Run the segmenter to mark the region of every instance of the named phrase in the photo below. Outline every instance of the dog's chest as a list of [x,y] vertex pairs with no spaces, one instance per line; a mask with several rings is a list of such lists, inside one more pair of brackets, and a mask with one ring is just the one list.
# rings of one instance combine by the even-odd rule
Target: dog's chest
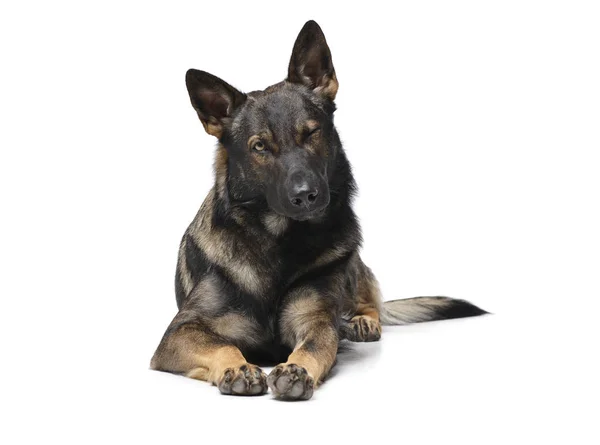
[[324,266],[346,254],[353,247],[344,243],[345,236],[342,230],[334,230],[306,222],[295,222],[273,213],[255,214],[246,213],[238,225],[222,230],[211,230],[208,236],[198,237],[208,258],[224,272],[224,278],[232,283],[241,293],[237,300],[254,301],[259,308],[270,310],[278,305],[278,301],[307,273],[313,274]]
[[240,243],[232,250],[226,267],[228,277],[243,291],[260,300],[268,300],[274,303],[293,285],[295,280],[299,278],[305,273],[317,267],[320,261],[331,248],[327,245],[317,245],[308,237],[300,233],[292,233],[286,236],[247,239]]

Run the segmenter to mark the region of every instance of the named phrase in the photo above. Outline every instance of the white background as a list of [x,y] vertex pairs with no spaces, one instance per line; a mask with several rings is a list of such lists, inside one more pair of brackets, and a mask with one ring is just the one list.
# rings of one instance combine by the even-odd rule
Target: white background
[[[2,443],[243,443],[252,442],[469,443],[598,443],[598,311],[600,260],[599,171],[600,127],[600,15],[596,2],[559,1],[447,2],[442,1],[333,3],[306,0],[294,3],[232,2],[3,2],[0,11],[1,274],[0,293]],[[316,19],[327,36],[340,84],[336,122],[361,190],[355,205],[364,229],[363,257],[378,276],[386,299],[424,295],[447,295],[467,299],[492,312],[493,316],[386,329],[380,344],[359,345],[341,357],[333,377],[307,403],[275,402],[270,394],[259,398],[224,397],[208,384],[148,370],[149,359],[176,310],[173,281],[179,239],[212,184],[213,139],[204,132],[191,107],[184,84],[185,71],[192,67],[209,71],[245,91],[261,89],[284,78],[294,39],[306,20]]]

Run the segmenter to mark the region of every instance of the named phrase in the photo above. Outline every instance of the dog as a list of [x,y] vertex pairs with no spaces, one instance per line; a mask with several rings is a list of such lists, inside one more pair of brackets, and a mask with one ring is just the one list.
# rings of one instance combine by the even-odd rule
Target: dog
[[[287,400],[308,400],[334,365],[340,341],[369,342],[381,339],[381,325],[397,325],[486,314],[483,310],[466,301],[444,297],[421,297],[383,302],[376,278],[360,258],[361,230],[351,203],[357,187],[333,121],[338,82],[325,36],[317,23],[309,20],[300,31],[293,48],[286,79],[263,90],[246,94],[207,72],[191,69],[186,74],[186,84],[192,104],[206,132],[217,138],[214,185],[181,240],[175,279],[176,299],[179,311],[168,327],[152,359],[151,368],[210,382],[226,395],[261,395],[270,389],[276,398]],[[278,363],[268,377],[255,363]]]

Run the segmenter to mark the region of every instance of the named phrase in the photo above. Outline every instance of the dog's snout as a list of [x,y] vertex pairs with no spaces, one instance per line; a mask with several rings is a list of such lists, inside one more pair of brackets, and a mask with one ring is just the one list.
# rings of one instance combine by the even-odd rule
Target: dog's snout
[[312,165],[308,162],[302,159],[296,159],[295,165],[291,166],[278,188],[277,202],[281,213],[291,218],[298,220],[306,220],[322,216],[324,209],[328,206],[330,199],[329,189],[326,177],[319,170],[318,165]]
[[329,202],[329,196],[326,183],[320,176],[306,170],[297,170],[288,176],[287,187],[287,205],[290,213],[294,218],[301,219],[308,218],[325,208]]
[[311,205],[315,203],[318,195],[318,190],[316,187],[312,187],[305,181],[299,186],[294,186],[292,192],[289,197],[292,204],[296,207],[305,207],[310,209]]

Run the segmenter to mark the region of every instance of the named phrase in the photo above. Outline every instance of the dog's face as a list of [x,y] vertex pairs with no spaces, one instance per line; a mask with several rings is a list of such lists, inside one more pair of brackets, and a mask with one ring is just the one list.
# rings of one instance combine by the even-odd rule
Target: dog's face
[[305,220],[317,217],[323,213],[330,200],[329,177],[337,149],[337,135],[333,123],[334,101],[338,85],[329,50],[322,31],[316,23],[311,21],[306,24],[297,38],[289,65],[288,77],[285,81],[261,91],[244,94],[220,79],[202,71],[188,70],[186,82],[192,103],[208,133],[217,137],[226,151],[225,164],[226,183],[232,199],[240,201],[265,200],[269,207],[279,214],[298,220]]

